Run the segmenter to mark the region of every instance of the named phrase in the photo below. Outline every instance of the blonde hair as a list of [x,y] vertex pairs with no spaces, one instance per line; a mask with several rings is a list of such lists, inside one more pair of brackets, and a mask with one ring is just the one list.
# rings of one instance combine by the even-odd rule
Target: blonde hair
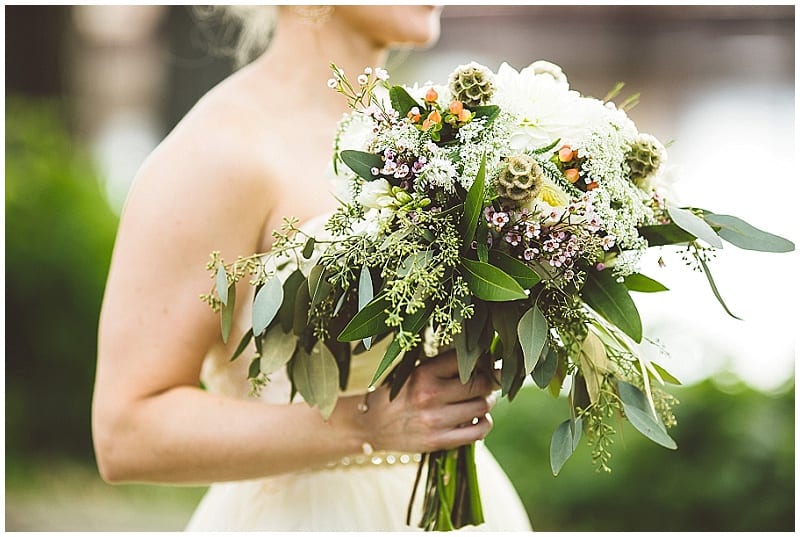
[[236,67],[240,67],[252,61],[267,49],[277,20],[278,6],[248,5],[214,5],[212,6],[196,6],[194,11],[201,20],[220,20],[224,27],[224,37],[227,42],[235,36],[235,45],[224,48],[223,52],[234,57]]

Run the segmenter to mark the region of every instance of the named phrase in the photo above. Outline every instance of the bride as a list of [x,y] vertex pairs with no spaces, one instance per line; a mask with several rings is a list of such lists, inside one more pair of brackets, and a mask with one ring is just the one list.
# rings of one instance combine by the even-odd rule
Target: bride
[[[272,232],[285,216],[294,216],[310,228],[337,205],[324,178],[337,122],[347,110],[345,100],[326,86],[332,61],[351,74],[382,63],[390,46],[425,46],[438,38],[439,8],[427,6],[282,6],[268,50],[210,91],[147,159],[134,182],[120,223],[100,319],[97,368],[92,417],[94,442],[100,474],[109,483],[212,484],[189,524],[189,530],[360,531],[410,530],[404,519],[420,453],[454,447],[483,439],[490,430],[495,385],[487,374],[464,386],[460,383],[453,351],[422,362],[396,399],[390,403],[387,390],[379,387],[364,403],[369,367],[374,371],[379,348],[353,363],[352,380],[326,423],[314,408],[296,400],[290,405],[287,377],[275,374],[259,399],[248,397],[247,360],[227,361],[246,324],[235,321],[227,347],[221,343],[218,317],[198,298],[211,284],[205,267],[210,251],[219,249],[226,260],[271,248]],[[529,522],[516,493],[490,454],[478,443],[477,462],[487,522],[479,530],[530,530]],[[237,320],[248,319],[247,299],[241,299],[236,314]],[[246,297],[246,281],[237,292]]]

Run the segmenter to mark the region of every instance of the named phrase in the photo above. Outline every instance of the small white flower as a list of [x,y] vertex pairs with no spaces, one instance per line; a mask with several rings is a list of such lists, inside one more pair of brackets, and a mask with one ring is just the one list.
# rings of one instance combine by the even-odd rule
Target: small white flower
[[361,191],[356,201],[365,207],[373,209],[382,209],[395,206],[396,200],[391,194],[391,186],[386,179],[381,178],[371,181],[365,182],[362,187]]
[[335,89],[338,85],[338,81],[334,78],[330,78],[327,82],[327,86],[332,89]]
[[389,73],[385,69],[378,67],[376,67],[374,71],[375,75],[378,80],[384,81],[389,79]]
[[360,74],[357,78],[357,82],[362,86],[366,85],[368,81],[368,76],[364,74]]

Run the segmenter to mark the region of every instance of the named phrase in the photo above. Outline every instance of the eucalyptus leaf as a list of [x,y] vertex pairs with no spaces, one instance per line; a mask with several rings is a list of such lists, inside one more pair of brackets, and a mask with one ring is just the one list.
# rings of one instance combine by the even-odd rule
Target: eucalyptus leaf
[[[360,312],[374,297],[374,289],[371,275],[368,267],[364,265],[361,270],[359,279],[358,300],[358,306]],[[363,339],[364,346],[368,350],[370,349],[372,341],[372,336]]]
[[586,282],[581,292],[583,300],[598,313],[619,328],[639,344],[642,339],[642,330],[641,319],[637,309],[624,284],[618,283],[613,277],[609,271],[601,271],[589,270],[587,274]]
[[318,342],[310,354],[301,349],[295,354],[294,363],[292,370],[294,383],[299,393],[309,405],[318,407],[324,420],[328,419],[336,404],[338,396],[339,374],[336,362],[332,354],[322,342]]
[[[404,319],[401,327],[403,331],[413,334],[418,334],[424,327],[430,318],[433,311],[433,304],[431,303],[425,308],[417,310],[415,313],[409,315]],[[376,371],[370,384],[371,386],[375,384],[401,353],[401,348],[396,336],[389,346]]]
[[411,109],[415,107],[422,108],[411,95],[401,86],[394,85],[389,90],[389,95],[391,104],[393,109],[398,112],[401,118],[405,118]]
[[221,302],[225,305],[227,305],[228,297],[228,285],[226,272],[224,267],[222,263],[219,262],[216,275],[216,290]]
[[488,301],[510,301],[527,298],[525,291],[516,280],[498,268],[486,263],[465,258],[461,258],[462,275],[467,283],[472,293],[480,299]]
[[668,204],[667,211],[674,223],[684,230],[701,239],[716,248],[723,248],[723,243],[719,236],[707,222],[689,210],[679,208]]
[[656,416],[647,399],[643,392],[635,386],[629,383],[622,381],[617,381],[618,392],[625,414],[632,425],[644,435],[651,440],[669,449],[676,449],[677,446],[673,439],[668,435],[664,427]]
[[518,342],[518,324],[523,313],[518,304],[510,302],[499,302],[490,304],[491,318],[491,323],[503,344],[504,349],[512,349]]
[[498,115],[500,111],[500,107],[496,105],[480,105],[472,108],[471,110],[475,115],[474,119],[486,118],[487,124],[493,121]]
[[434,253],[428,249],[424,251],[419,251],[411,254],[403,260],[397,270],[397,275],[402,278],[406,276],[413,271],[419,271],[425,268],[434,258]]
[[248,374],[247,378],[250,379],[257,377],[260,370],[260,358],[256,356],[251,362],[248,370]]
[[259,290],[256,294],[253,304],[252,313],[252,321],[253,333],[257,336],[261,334],[269,325],[275,317],[279,310],[283,300],[283,287],[281,282],[277,277],[273,277],[266,282]]
[[525,375],[529,374],[533,371],[539,360],[546,342],[549,329],[546,318],[537,305],[533,305],[521,318],[517,326],[517,332],[522,349],[524,358],[524,365]]
[[555,350],[548,348],[546,353],[545,351],[537,363],[531,375],[536,385],[540,388],[544,389],[549,385],[555,374],[558,363],[558,357]]
[[287,363],[293,357],[297,343],[297,337],[290,333],[285,333],[279,326],[274,326],[265,335],[261,356],[260,371],[266,375],[270,375],[277,371]]
[[516,280],[523,289],[530,289],[542,280],[539,274],[521,261],[509,255],[497,250],[492,250],[489,254],[489,260],[491,264],[499,268]]
[[649,247],[687,243],[696,239],[695,236],[685,231],[681,228],[673,223],[668,224],[645,226],[638,228],[639,234],[647,240]]
[[327,296],[331,289],[331,285],[330,284],[325,276],[325,269],[320,265],[315,265],[311,270],[308,278],[309,294],[311,298],[311,302],[309,310],[309,315],[319,303],[322,300]]
[[283,300],[278,314],[282,329],[286,332],[290,332],[293,326],[295,303],[297,296],[298,290],[301,285],[305,286],[306,278],[300,270],[295,270],[289,276],[283,284]]
[[650,366],[654,368],[664,382],[667,383],[677,385],[683,385],[680,381],[661,366],[653,362],[650,362]]
[[315,245],[315,237],[309,237],[306,242],[302,251],[302,256],[306,259],[310,259],[313,254]]
[[482,354],[482,349],[475,347],[470,349],[467,343],[468,339],[468,334],[466,326],[461,332],[454,335],[454,343],[456,352],[458,367],[460,381],[464,384],[469,381],[475,366],[479,358]]
[[521,360],[521,354],[518,344],[514,344],[510,351],[506,350],[504,343],[502,346],[501,387],[501,394],[508,397],[512,392],[517,379]]
[[582,427],[580,418],[576,421],[569,419],[560,424],[556,429],[551,439],[550,448],[550,457],[551,469],[554,476],[557,476],[565,463],[573,453],[577,447],[581,434]]
[[766,252],[779,253],[791,252],[795,249],[794,243],[782,237],[763,231],[736,217],[728,215],[723,215],[706,212],[705,219],[711,225],[720,228],[717,232],[720,237],[730,243],[742,249]]
[[385,295],[380,294],[367,304],[351,319],[338,336],[337,339],[344,342],[356,341],[385,332],[389,328],[385,322],[388,317],[387,309],[391,306]]
[[727,314],[738,320],[742,320],[741,318],[732,313],[722,298],[722,297],[711,274],[710,270],[702,255],[695,253],[695,257],[701,265],[704,273],[708,281],[714,295]]
[[625,277],[624,284],[629,291],[644,292],[650,293],[668,291],[668,288],[659,282],[642,274],[634,273]]
[[593,332],[589,331],[580,351],[579,361],[581,372],[585,380],[588,393],[591,402],[595,403],[598,401],[605,374],[609,371],[609,362],[605,347],[600,339]]
[[253,337],[253,331],[249,330],[245,332],[231,358],[230,359],[231,362],[237,359],[243,352],[246,349]]
[[227,289],[227,301],[223,306],[221,312],[221,333],[223,342],[227,343],[233,321],[235,311],[236,295],[236,288],[235,283],[231,283]]
[[382,168],[384,163],[380,155],[354,150],[344,150],[340,152],[340,157],[345,164],[356,174],[367,181],[376,180],[379,176],[373,175],[372,168]]
[[308,325],[308,321],[310,301],[309,286],[304,284],[298,286],[294,303],[293,314],[293,333],[298,337],[303,335]]

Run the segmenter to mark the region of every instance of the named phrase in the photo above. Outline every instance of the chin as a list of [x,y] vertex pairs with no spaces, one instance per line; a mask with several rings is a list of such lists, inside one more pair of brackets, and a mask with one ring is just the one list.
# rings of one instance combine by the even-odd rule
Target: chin
[[356,6],[337,6],[335,12],[339,14],[349,27],[366,35],[380,45],[386,47],[425,47],[433,45],[439,39],[441,6],[425,5],[358,5]]
[[401,16],[404,22],[398,29],[402,35],[397,35],[393,42],[386,43],[389,46],[401,46],[428,47],[432,46],[438,41],[440,34],[440,20],[441,6],[425,5],[395,7],[402,12]]

